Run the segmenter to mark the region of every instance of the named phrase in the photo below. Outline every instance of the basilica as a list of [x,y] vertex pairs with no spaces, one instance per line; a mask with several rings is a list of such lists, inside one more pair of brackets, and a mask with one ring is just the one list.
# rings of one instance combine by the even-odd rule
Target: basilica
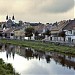
[[5,23],[6,28],[10,28],[15,26],[15,18],[13,14],[12,18],[7,15],[6,18],[6,25]]
[[10,28],[15,26],[15,18],[13,14],[12,18],[7,15],[6,17],[6,21],[3,23],[2,28],[6,27],[4,28]]
[[21,24],[23,23],[21,21],[17,23],[15,21],[15,16],[14,15],[11,17],[7,15],[6,18],[5,22],[0,22],[1,27],[0,28],[0,38],[11,39],[20,39],[18,38],[24,39],[25,35],[25,26]]

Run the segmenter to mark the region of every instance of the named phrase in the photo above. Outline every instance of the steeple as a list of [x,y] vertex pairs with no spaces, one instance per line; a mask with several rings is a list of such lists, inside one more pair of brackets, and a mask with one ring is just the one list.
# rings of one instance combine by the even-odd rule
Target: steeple
[[8,14],[6,17],[6,20],[8,20]]
[[15,20],[14,14],[12,17],[12,20]]

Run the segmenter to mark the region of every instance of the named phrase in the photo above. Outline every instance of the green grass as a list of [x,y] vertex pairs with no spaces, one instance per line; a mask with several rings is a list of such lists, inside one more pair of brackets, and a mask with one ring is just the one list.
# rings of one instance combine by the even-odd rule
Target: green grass
[[36,50],[49,51],[54,51],[58,52],[71,54],[75,54],[75,47],[64,46],[60,46],[53,44],[49,43],[45,43],[37,41],[38,42],[34,41],[27,41],[13,40],[8,40],[2,39],[4,40],[0,40],[1,43],[7,43],[21,46],[33,48]]
[[7,63],[9,64],[5,64],[1,58],[0,61],[0,75],[20,75],[17,73],[15,73],[13,68],[11,64]]

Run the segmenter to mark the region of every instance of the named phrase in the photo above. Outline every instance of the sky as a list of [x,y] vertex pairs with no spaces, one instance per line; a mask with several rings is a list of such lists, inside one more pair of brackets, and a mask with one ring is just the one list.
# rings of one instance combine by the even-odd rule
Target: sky
[[75,9],[75,7],[74,0],[0,0],[0,21],[5,21],[5,18],[7,14],[8,14],[11,18],[14,13],[15,17],[16,22],[17,21],[21,20],[25,22],[39,22],[46,23],[50,23],[63,20],[72,19],[75,17],[74,13]]

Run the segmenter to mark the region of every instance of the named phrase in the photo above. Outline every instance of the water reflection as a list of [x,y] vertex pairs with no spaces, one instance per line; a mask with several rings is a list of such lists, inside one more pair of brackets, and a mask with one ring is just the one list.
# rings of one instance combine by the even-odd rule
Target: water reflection
[[10,46],[7,44],[3,46],[5,46],[6,55],[7,59],[11,57],[12,56],[14,60],[15,53],[15,50],[13,45],[10,45]]
[[[68,55],[70,56],[62,54],[55,52],[46,52],[35,50],[30,48],[17,46],[6,44],[0,44],[0,51],[2,52],[6,52],[6,56],[7,60],[11,58],[13,58],[14,61],[15,57],[17,62],[18,61],[18,57],[17,59],[16,57],[16,53],[17,54],[21,56],[26,59],[26,62],[23,63],[25,63],[29,61],[29,63],[32,62],[33,66],[32,65],[32,69],[30,67],[29,69],[31,69],[30,72],[28,71],[29,72],[24,71],[23,70],[22,75],[25,75],[25,73],[30,73],[32,72],[32,70],[35,70],[36,67],[38,71],[42,74],[43,73],[47,74],[49,70],[47,69],[50,69],[51,71],[50,70],[51,74],[52,72],[51,72],[53,69],[53,74],[54,73],[57,74],[61,74],[61,73],[62,69],[64,74],[64,72],[64,68],[67,68],[65,70],[69,70],[66,72],[65,73],[70,73],[72,74],[70,75],[75,74],[74,70],[75,72],[75,56],[73,55]],[[40,61],[38,62],[39,64],[42,63],[40,67],[38,64],[34,63],[38,61],[36,60]],[[43,72],[40,71],[41,66],[43,66],[42,70]],[[57,71],[58,69],[61,70],[61,71]],[[18,62],[19,64],[20,62],[21,61]],[[34,66],[35,64],[35,67],[33,67]],[[35,72],[37,73],[36,70]],[[44,66],[43,64],[44,62]],[[29,64],[27,64],[29,65],[31,64]],[[26,68],[26,65],[25,66]],[[62,67],[59,67],[60,66]]]

